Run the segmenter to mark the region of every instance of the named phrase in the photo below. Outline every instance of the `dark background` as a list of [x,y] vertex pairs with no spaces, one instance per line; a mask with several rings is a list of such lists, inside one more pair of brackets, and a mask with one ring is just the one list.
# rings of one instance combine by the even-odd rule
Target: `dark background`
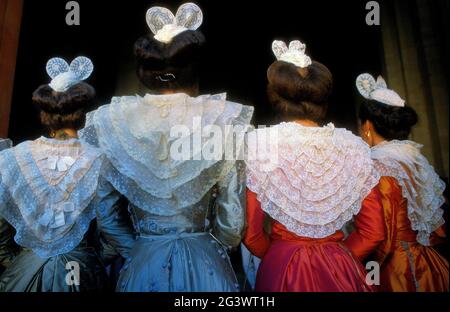
[[[299,39],[306,43],[308,55],[329,67],[334,76],[335,86],[330,103],[329,120],[340,126],[344,126],[354,130],[356,125],[355,104],[358,98],[353,82],[359,73],[367,71],[376,74],[381,72],[382,52],[381,30],[379,26],[367,26],[365,22],[367,1],[292,0],[260,1],[205,0],[197,1],[204,13],[204,22],[200,29],[205,34],[207,41],[207,51],[202,72],[201,93],[228,92],[229,99],[256,107],[255,124],[272,123],[273,117],[266,100],[266,70],[274,60],[270,45],[274,39],[292,40]],[[33,139],[44,133],[39,123],[38,115],[31,102],[31,94],[39,85],[49,83],[50,79],[44,70],[47,60],[58,55],[70,61],[77,55],[89,56],[94,62],[95,70],[88,82],[96,88],[98,96],[97,105],[106,104],[116,93],[122,64],[133,62],[133,43],[140,36],[149,31],[145,21],[146,10],[155,5],[165,6],[175,12],[178,6],[187,1],[151,1],[147,0],[109,1],[77,0],[81,8],[81,26],[67,26],[65,22],[67,0],[37,1],[25,0],[18,57],[9,134],[16,144],[26,139]],[[132,95],[139,90],[129,90]]]

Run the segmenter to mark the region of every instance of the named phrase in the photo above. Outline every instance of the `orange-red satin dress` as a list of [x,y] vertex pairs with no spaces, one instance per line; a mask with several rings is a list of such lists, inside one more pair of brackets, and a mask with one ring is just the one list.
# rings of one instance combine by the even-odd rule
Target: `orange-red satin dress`
[[[273,220],[271,226],[271,235],[267,234],[264,229],[265,214],[261,207],[256,194],[247,189],[247,230],[244,239],[244,244],[254,255],[262,259],[257,275],[255,290],[265,292],[364,292],[374,290],[365,283],[365,270],[361,264],[342,243],[345,234],[338,230],[334,235],[321,239],[315,239],[304,237],[300,237],[287,230],[285,226]],[[375,192],[366,199],[367,204],[379,202]]]
[[[421,291],[440,292],[449,290],[449,277],[448,262],[431,247],[423,246],[416,242],[416,233],[412,229],[407,214],[407,200],[403,198],[401,189],[396,179],[389,177],[382,177],[377,188],[380,194],[382,206],[373,205],[363,206],[355,221],[356,230],[346,239],[345,244],[362,262],[364,259],[377,261],[380,265],[380,291],[409,292]],[[443,229],[438,229],[431,238],[432,245],[438,243],[445,235]]]

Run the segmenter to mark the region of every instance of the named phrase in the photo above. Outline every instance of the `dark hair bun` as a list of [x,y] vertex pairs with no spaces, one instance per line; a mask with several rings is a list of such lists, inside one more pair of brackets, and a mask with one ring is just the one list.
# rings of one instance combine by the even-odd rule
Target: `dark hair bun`
[[45,125],[53,130],[56,130],[64,128],[73,128],[77,129],[81,128],[84,122],[85,113],[92,105],[96,94],[94,88],[85,82],[81,82],[69,88],[66,92],[56,92],[48,85],[43,85],[34,91],[32,99],[34,103],[41,112],[41,122]]
[[32,100],[37,105],[39,109],[48,113],[61,114],[69,114],[82,109],[90,105],[96,94],[94,88],[85,82],[81,82],[69,88],[66,92],[56,92],[48,85],[41,85],[33,94]]
[[328,68],[322,64],[314,61],[311,65],[306,68],[300,68],[290,63],[282,61],[276,61],[269,67],[267,75],[269,83],[268,88],[268,93],[269,99],[278,111],[291,118],[308,119],[316,121],[320,121],[325,118],[328,104],[328,99],[332,91],[333,83],[332,75]]
[[269,83],[278,94],[288,100],[295,102],[302,102],[304,101],[319,105],[326,104],[332,90],[333,81],[331,72],[325,66],[318,62],[314,62],[308,67],[304,69],[301,69],[292,64],[281,61],[275,61],[270,67],[268,71],[268,77]]
[[170,43],[166,44],[156,40],[151,34],[142,37],[137,40],[134,47],[135,54],[139,62],[154,66],[158,65],[162,67],[169,65],[175,66],[177,65],[181,66],[199,59],[200,55],[200,51],[205,42],[205,37],[199,30],[187,30],[174,37]]
[[170,43],[166,44],[158,41],[151,35],[144,36],[138,39],[134,47],[134,51],[138,61],[137,74],[141,82],[149,89],[157,92],[164,90],[189,89],[197,86],[198,78],[198,63],[202,56],[203,46],[205,42],[205,38],[201,32],[197,30],[187,30],[174,37]]
[[406,140],[410,134],[412,127],[416,125],[418,121],[418,116],[414,109],[410,107],[397,107],[391,106],[372,100],[368,100],[362,104],[359,114],[359,118],[364,122],[368,120],[371,121],[377,133],[387,140]]

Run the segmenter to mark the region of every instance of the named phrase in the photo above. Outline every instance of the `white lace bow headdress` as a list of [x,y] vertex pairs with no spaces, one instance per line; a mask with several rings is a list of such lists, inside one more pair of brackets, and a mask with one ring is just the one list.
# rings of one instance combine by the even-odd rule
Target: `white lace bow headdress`
[[306,49],[306,45],[298,40],[292,41],[289,44],[289,48],[285,42],[277,40],[272,42],[272,49],[277,59],[277,60],[287,62],[293,64],[298,67],[305,68],[311,65],[312,61],[310,57],[305,53]]
[[405,107],[405,101],[394,91],[388,88],[386,83],[384,79],[380,76],[375,81],[374,77],[367,73],[365,73],[358,76],[356,80],[356,85],[358,90],[363,97],[367,99],[372,99],[387,105],[397,107]]
[[175,16],[169,9],[162,7],[153,7],[148,10],[146,14],[146,20],[149,27],[153,34],[155,39],[166,44],[171,42],[176,35],[188,30],[197,30],[201,25],[203,21],[203,14],[199,6],[193,3],[185,3],[179,7]]
[[59,92],[66,92],[69,88],[90,77],[93,71],[94,67],[92,61],[88,58],[83,56],[79,56],[72,61],[70,65],[63,59],[58,57],[50,59],[47,63],[46,68],[48,74],[52,79],[49,85],[54,91]]

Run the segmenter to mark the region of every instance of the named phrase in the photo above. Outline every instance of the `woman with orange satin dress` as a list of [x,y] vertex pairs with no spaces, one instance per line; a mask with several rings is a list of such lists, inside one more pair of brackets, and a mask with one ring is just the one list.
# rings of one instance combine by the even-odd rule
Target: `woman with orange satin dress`
[[445,235],[443,228],[443,211],[441,207],[444,202],[443,194],[445,186],[421,152],[421,145],[407,139],[418,118],[416,113],[412,108],[405,106],[405,102],[397,93],[388,89],[384,80],[380,76],[377,81],[368,74],[361,74],[357,80],[357,88],[367,100],[362,104],[359,115],[361,135],[372,148],[371,152],[375,167],[382,177],[377,188],[381,197],[382,206],[363,207],[355,220],[356,229],[344,243],[360,260],[372,260],[380,263],[380,291],[409,292],[420,291],[433,292],[449,291],[449,277],[448,262],[431,247],[442,241]]
[[[332,75],[325,66],[310,59],[305,53],[305,46],[299,41],[290,42],[289,49],[284,42],[274,41],[273,50],[278,60],[271,65],[268,71],[268,95],[271,103],[284,121],[274,126],[255,130],[248,134],[247,177],[247,228],[243,243],[253,254],[262,259],[257,275],[255,290],[265,292],[359,292],[372,291],[372,287],[366,284],[366,273],[362,265],[343,244],[344,235],[342,229],[361,208],[363,201],[365,205],[380,205],[378,192],[371,190],[377,185],[379,177],[375,174],[368,145],[361,139],[345,129],[335,128],[333,124],[322,126],[327,110],[327,101],[332,89]],[[267,216],[271,218],[268,225],[265,221]]]

